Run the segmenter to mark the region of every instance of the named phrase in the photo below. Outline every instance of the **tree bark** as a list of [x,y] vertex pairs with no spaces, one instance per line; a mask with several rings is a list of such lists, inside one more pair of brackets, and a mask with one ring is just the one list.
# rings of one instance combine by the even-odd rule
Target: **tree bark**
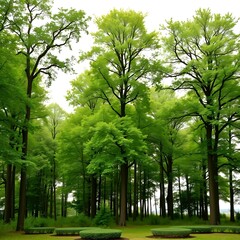
[[136,221],[138,214],[138,184],[137,169],[137,165],[135,160],[134,165],[134,188],[133,192],[134,190],[133,197],[133,221]]
[[4,218],[4,222],[6,223],[10,223],[12,218],[13,207],[12,203],[13,203],[12,197],[13,199],[13,191],[12,193],[13,184],[12,179],[13,181],[12,174],[12,168],[13,168],[12,164],[7,164],[7,172],[5,188],[5,203]]
[[229,181],[230,197],[230,220],[231,222],[235,222],[234,211],[234,196],[233,183],[232,168],[230,165],[229,174]]
[[172,167],[173,163],[172,156],[168,155],[170,156],[167,156],[167,170],[168,184],[168,188],[167,193],[168,193],[167,197],[168,213],[168,218],[169,216],[172,220],[174,218],[173,213],[173,176]]
[[126,160],[125,159],[125,163],[123,163],[120,167],[120,178],[121,176],[120,182],[121,180],[120,190],[121,194],[120,195],[120,218],[119,225],[122,226],[126,226],[127,212],[127,194],[128,176],[128,164]]
[[[210,123],[206,125],[207,147],[208,163],[209,181],[209,185],[210,205],[210,224],[212,225],[216,225],[220,224],[219,201],[219,197],[218,180],[218,172],[217,157],[217,153],[214,153],[213,145],[212,140],[213,142],[212,133],[212,126]],[[217,141],[217,139],[214,140]]]
[[[164,171],[163,160],[163,156],[162,151],[161,149],[160,156],[160,187],[159,185],[160,189],[160,216],[166,217],[166,210],[165,193],[164,176]],[[160,149],[162,148],[162,144],[160,147],[161,147]]]
[[95,176],[92,176],[91,179],[91,183],[92,185],[91,190],[92,188],[91,195],[91,218],[93,219],[96,215],[96,204],[97,188],[97,180]]

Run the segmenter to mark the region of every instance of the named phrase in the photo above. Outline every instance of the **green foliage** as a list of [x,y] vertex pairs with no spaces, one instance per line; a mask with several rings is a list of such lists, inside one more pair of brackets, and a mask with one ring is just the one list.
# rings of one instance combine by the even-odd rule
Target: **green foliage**
[[66,218],[58,218],[55,225],[58,227],[89,227],[93,225],[92,220],[87,216],[82,213],[81,213],[76,216],[70,216]]
[[198,226],[200,225],[193,226],[190,225],[186,226],[180,226],[183,228],[190,229],[192,233],[211,233],[212,231],[212,227],[210,226]]
[[84,230],[80,232],[80,235],[82,239],[89,239],[93,240],[104,239],[117,239],[121,237],[122,231],[118,229],[96,229],[92,230]]
[[153,215],[148,216],[145,221],[148,223],[146,224],[153,225],[161,225],[159,224],[163,225],[162,221],[160,220],[162,220],[160,216],[156,215],[151,214]]
[[113,222],[113,216],[109,207],[103,206],[102,205],[99,211],[97,211],[97,213],[94,219],[94,224],[98,226],[110,226]]
[[56,228],[55,231],[56,235],[59,236],[64,236],[71,235],[71,236],[75,235],[79,235],[80,232],[86,230],[93,229],[97,229],[93,227],[70,227],[68,228]]
[[99,122],[92,130],[94,134],[90,140],[86,143],[85,148],[85,154],[91,157],[91,161],[87,168],[90,173],[98,173],[105,174],[112,173],[113,169],[117,169],[118,164],[124,163],[126,159],[130,162],[136,160],[140,163],[147,165],[148,156],[146,155],[147,151],[147,147],[144,141],[144,136],[140,130],[134,126],[134,124],[129,116],[122,118],[118,118],[109,123],[103,122]]
[[161,228],[151,229],[153,236],[158,237],[162,237],[173,238],[180,237],[182,238],[189,237],[191,230],[189,229],[184,229],[173,227],[169,228]]
[[236,212],[236,221],[240,222],[240,212]]
[[32,228],[33,227],[29,228],[25,228],[24,230],[26,234],[52,234],[54,232],[55,228],[47,227],[38,227]]
[[37,217],[38,218],[32,217],[28,217],[27,219],[26,217],[25,224],[25,228],[27,229],[33,227],[51,227],[55,226],[55,224],[54,220],[49,218],[45,218]]

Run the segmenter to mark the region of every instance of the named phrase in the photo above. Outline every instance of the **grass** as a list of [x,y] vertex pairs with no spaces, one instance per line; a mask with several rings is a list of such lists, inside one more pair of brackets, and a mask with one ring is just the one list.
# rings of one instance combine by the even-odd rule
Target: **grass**
[[[16,232],[12,229],[7,228],[0,225],[0,240],[53,240],[57,239],[60,240],[66,239],[64,240],[76,240],[81,238],[79,236],[79,238],[75,236],[55,236],[47,234],[40,234],[27,235],[23,233]],[[156,227],[156,225],[145,225],[137,226],[131,225],[133,226],[121,227],[117,227],[122,230],[122,238],[127,238],[130,240],[151,240],[148,237],[152,235],[151,233],[151,229]],[[211,234],[191,234],[196,240],[200,239],[211,240],[234,240],[239,239],[239,234],[214,233],[209,233]],[[163,239],[165,238],[160,238]]]

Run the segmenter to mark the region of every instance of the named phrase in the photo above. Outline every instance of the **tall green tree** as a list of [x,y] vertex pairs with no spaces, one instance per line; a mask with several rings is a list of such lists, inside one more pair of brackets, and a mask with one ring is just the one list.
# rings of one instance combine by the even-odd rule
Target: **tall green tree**
[[28,146],[28,132],[31,115],[31,106],[30,102],[32,95],[32,88],[34,80],[41,75],[46,75],[49,83],[54,79],[55,75],[54,69],[69,69],[70,63],[70,59],[60,59],[57,54],[61,50],[65,47],[70,49],[72,41],[78,41],[81,36],[81,33],[86,30],[86,25],[87,19],[83,11],[80,11],[61,9],[56,13],[51,12],[52,1],[48,0],[41,1],[37,0],[21,0],[19,1],[13,1],[11,11],[7,20],[9,25],[8,29],[16,36],[17,46],[16,52],[20,55],[24,57],[25,61],[26,93],[29,100],[26,106],[24,123],[25,125],[22,131],[22,158],[23,162],[21,171],[21,175],[19,212],[18,217],[17,230],[23,230],[24,226],[24,221],[26,209],[26,179],[27,181],[26,167],[23,161],[27,158]]
[[[24,108],[26,100],[24,85],[25,81],[23,80],[24,76],[21,71],[23,68],[22,59],[17,57],[15,53],[11,50],[16,47],[13,36],[3,30],[0,35],[0,53],[1,57],[0,62],[0,87],[1,91],[0,98],[0,134],[1,132],[0,155],[6,165],[6,176],[4,172],[5,180],[5,201],[4,220],[7,224],[14,218],[15,186],[15,176],[16,164],[20,157],[19,150],[21,145],[20,141],[22,125],[22,121],[24,116]],[[16,102],[18,103],[16,107]]]
[[[147,96],[147,78],[153,69],[152,66],[153,60],[150,60],[152,51],[158,47],[158,37],[156,32],[152,32],[148,33],[144,25],[144,15],[133,11],[113,10],[108,14],[96,19],[98,31],[93,34],[94,38],[94,46],[91,51],[82,57],[83,59],[87,58],[91,58],[90,66],[94,77],[93,79],[94,83],[93,90],[95,98],[99,98],[107,102],[113,111],[118,117],[123,118],[128,114],[128,106],[132,105],[137,99],[141,99],[146,102]],[[126,157],[121,161],[120,170],[121,188],[120,193],[121,197],[120,210],[120,220],[119,224],[123,226],[126,225],[127,199],[128,171],[129,167],[127,158]],[[123,146],[122,151],[123,156],[126,154]]]
[[205,138],[206,142],[209,179],[210,205],[210,220],[211,224],[220,224],[219,203],[218,164],[219,140],[224,129],[231,123],[239,120],[239,109],[236,107],[239,103],[240,92],[239,85],[239,72],[240,68],[239,55],[239,34],[234,32],[237,21],[229,14],[222,16],[219,14],[212,14],[210,10],[199,9],[196,13],[192,20],[182,22],[170,20],[164,28],[166,35],[162,37],[162,45],[166,51],[166,64],[169,68],[168,77],[173,77],[172,87],[175,89],[183,89],[188,91],[189,98],[191,95],[192,108],[184,112],[185,115],[190,115],[199,117],[205,130]]

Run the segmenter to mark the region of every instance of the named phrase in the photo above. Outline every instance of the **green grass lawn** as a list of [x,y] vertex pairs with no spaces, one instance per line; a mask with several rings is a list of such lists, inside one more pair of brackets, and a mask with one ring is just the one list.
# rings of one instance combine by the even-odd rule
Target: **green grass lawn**
[[[0,229],[0,240],[53,240],[57,239],[62,240],[60,239],[71,240],[78,240],[81,238],[77,236],[57,236],[46,234],[41,234],[29,235],[22,233],[17,232],[7,229]],[[144,226],[140,225],[142,226],[133,226],[118,228],[123,231],[121,238],[127,238],[131,240],[143,240],[151,239],[147,237],[152,236],[151,232],[151,228],[156,228],[156,225],[152,226]],[[210,234],[192,234],[190,235],[194,237],[194,239],[198,239],[223,240],[235,240],[240,239],[240,234],[236,234],[216,233],[212,233]],[[165,238],[168,239],[169,240],[169,238]]]

